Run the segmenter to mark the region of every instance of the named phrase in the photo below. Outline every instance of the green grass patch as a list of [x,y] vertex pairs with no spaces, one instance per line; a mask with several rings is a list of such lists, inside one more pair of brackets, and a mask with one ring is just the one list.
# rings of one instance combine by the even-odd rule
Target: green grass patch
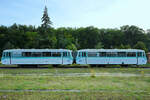
[[[138,68],[58,68],[36,69],[27,69],[20,68],[18,69],[0,69],[0,90],[35,90],[35,92],[0,92],[0,100],[32,100],[64,100],[149,100],[150,96],[150,77],[143,76],[145,75],[143,74],[148,74],[150,73],[150,69]],[[123,77],[125,76],[94,76],[94,73],[120,73],[139,74],[142,76]],[[56,73],[57,74],[66,74],[69,73],[91,73],[91,76],[55,76]],[[65,92],[61,91],[55,92],[43,92],[38,92],[38,90],[82,90],[79,92]],[[50,74],[48,73],[54,74],[54,77],[53,75],[47,76],[43,76],[40,74]],[[30,75],[22,75],[24,74],[32,74]]]
[[149,100],[150,96],[143,93],[124,92],[113,92],[109,91],[105,92],[92,92],[88,91],[90,92],[76,92],[78,93],[70,92],[24,92],[8,93],[0,93],[0,99],[3,100]]
[[35,90],[44,89],[57,89],[82,90],[99,90],[122,91],[127,91],[125,92],[131,91],[135,91],[139,92],[143,91],[146,92],[150,92],[150,78],[148,77],[109,77],[104,76],[92,77],[65,77],[57,76],[59,77],[47,76],[2,76],[4,77],[0,77],[0,90],[18,90],[31,89]]
[[55,74],[60,73],[58,74],[67,73],[91,73],[91,69],[93,73],[124,73],[139,74],[150,74],[150,69],[140,68],[53,68],[41,69],[35,68],[31,69],[30,67],[30,69],[24,68],[19,68],[17,69],[0,69],[0,74],[39,74],[46,73],[44,74],[50,73]]

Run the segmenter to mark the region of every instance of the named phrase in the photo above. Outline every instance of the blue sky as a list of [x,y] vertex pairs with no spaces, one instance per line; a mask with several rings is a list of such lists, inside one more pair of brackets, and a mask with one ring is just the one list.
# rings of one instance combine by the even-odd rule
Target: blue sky
[[49,15],[53,23],[53,27],[57,28],[60,27],[81,27],[92,26],[90,25],[100,28],[119,28],[120,26],[127,25],[135,25],[146,30],[146,29],[150,29],[150,0],[1,0],[0,3],[0,25],[5,25],[9,26],[13,24],[13,23],[31,25],[39,26],[41,23],[41,19],[43,12],[45,4],[47,5]]

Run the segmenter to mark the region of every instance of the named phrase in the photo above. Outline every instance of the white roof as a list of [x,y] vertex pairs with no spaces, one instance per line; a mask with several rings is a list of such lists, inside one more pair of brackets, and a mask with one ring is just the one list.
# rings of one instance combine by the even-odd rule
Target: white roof
[[4,52],[66,52],[67,51],[71,52],[73,50],[63,49],[7,49],[9,50],[4,50]]
[[83,50],[78,50],[78,52],[144,52],[144,50],[136,49],[81,49]]

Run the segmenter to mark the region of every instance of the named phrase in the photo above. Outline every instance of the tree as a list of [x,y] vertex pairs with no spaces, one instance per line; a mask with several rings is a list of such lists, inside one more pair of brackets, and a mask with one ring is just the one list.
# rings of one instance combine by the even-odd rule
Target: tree
[[132,25],[133,26],[126,25],[124,26],[123,27],[122,25],[121,30],[124,34],[125,40],[123,41],[127,44],[131,44],[129,45],[133,46],[139,41],[144,41],[145,39],[145,33],[144,35],[145,31],[144,30],[136,26]]
[[90,48],[88,49],[93,48],[95,47],[95,46],[99,41],[100,40],[99,35],[99,29],[92,26],[91,26],[84,28],[80,28],[77,30],[78,34],[78,39],[80,47],[79,49],[85,49]]
[[15,47],[13,44],[8,41],[3,48],[4,50],[7,49],[14,49]]
[[75,51],[77,50],[76,46],[73,44],[71,44],[67,46],[66,49],[69,49]]
[[41,26],[46,29],[51,27],[52,23],[50,20],[49,16],[48,15],[48,10],[46,6],[45,7],[42,19],[42,25]]
[[119,48],[120,49],[131,49],[131,47],[128,43],[128,45],[125,45],[121,44]]
[[100,49],[104,47],[104,46],[100,41],[95,47],[95,49]]
[[119,48],[120,49],[124,49],[125,47],[122,43]]
[[120,46],[121,44],[125,44],[123,42],[123,32],[122,32],[118,29],[100,29],[100,33],[99,38],[101,38],[100,42],[101,41],[103,44],[105,49],[106,47],[107,49],[110,48],[116,48]]
[[133,47],[136,49],[141,49],[146,51],[144,52],[148,52],[148,51],[144,43],[140,41],[138,41],[136,45]]
[[126,50],[127,49],[131,49],[131,46],[129,44],[124,46]]
[[26,36],[27,40],[28,41],[24,47],[25,48],[30,48],[28,49],[32,48],[36,48],[39,47],[38,44],[38,37],[39,37],[37,33],[38,32],[26,32]]

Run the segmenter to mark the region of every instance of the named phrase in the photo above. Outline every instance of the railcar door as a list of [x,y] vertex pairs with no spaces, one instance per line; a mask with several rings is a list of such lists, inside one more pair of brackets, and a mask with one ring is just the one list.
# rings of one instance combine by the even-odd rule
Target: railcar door
[[86,52],[82,52],[82,57],[84,65],[85,64],[87,64],[87,57]]
[[66,62],[67,56],[67,52],[63,52],[62,59],[62,64],[65,64]]
[[9,60],[10,64],[12,63],[11,60],[11,54],[12,53],[8,52],[8,57],[10,61]]
[[138,64],[138,59],[139,61],[138,57],[139,51],[136,56],[137,58],[137,66]]

